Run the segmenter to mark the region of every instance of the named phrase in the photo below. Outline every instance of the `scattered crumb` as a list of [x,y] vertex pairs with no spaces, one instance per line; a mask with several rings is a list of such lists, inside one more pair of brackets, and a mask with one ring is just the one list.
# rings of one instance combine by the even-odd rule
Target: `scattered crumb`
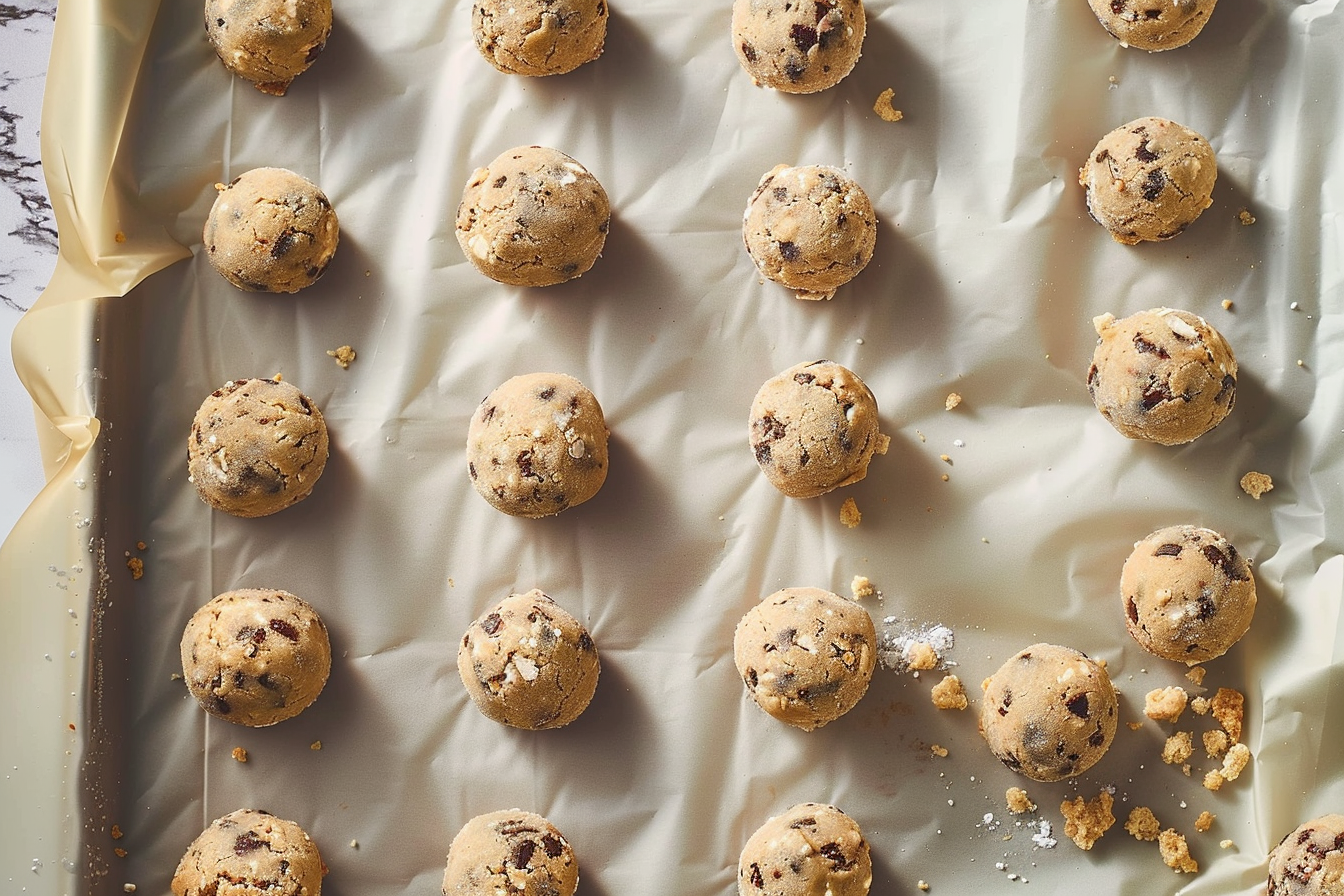
[[938,655],[932,644],[922,641],[914,641],[908,646],[906,653],[907,665],[909,669],[919,671],[935,669],[938,665]]
[[320,751],[322,748],[322,743],[319,739],[310,744],[310,750],[315,751]]
[[1140,730],[1144,723],[1136,721],[1126,722],[1127,727],[1131,730],[1136,731]]
[[1162,832],[1159,836],[1159,847],[1164,863],[1178,873],[1198,873],[1198,864],[1190,855],[1187,842],[1184,836],[1173,829],[1169,829]]
[[1194,829],[1198,832],[1203,833],[1210,830],[1216,817],[1214,813],[1203,810],[1194,823]]
[[922,891],[929,891],[930,887],[928,883],[922,879],[917,882],[917,888]]
[[116,856],[120,858],[124,858],[128,855],[128,851],[120,847],[116,847],[113,851]]
[[1235,845],[1234,841],[1230,839],[1225,839],[1219,842],[1220,848],[1225,849],[1229,849],[1234,847]]
[[1203,732],[1202,738],[1205,751],[1209,758],[1219,758],[1227,752],[1232,743],[1227,733],[1220,729]]
[[878,434],[875,452],[878,455],[886,455],[890,447],[891,441],[891,437],[884,434]]
[[1195,697],[1190,702],[1190,708],[1195,714],[1203,716],[1207,714],[1210,710],[1211,702],[1208,698],[1200,697]]
[[1249,471],[1240,480],[1240,487],[1247,494],[1257,500],[1265,493],[1273,489],[1274,485],[1271,477],[1266,474],[1254,471]]
[[926,438],[924,434],[920,431],[916,429],[916,434],[919,438],[922,443],[926,442]]
[[1005,794],[1008,811],[1012,814],[1021,814],[1035,811],[1037,807],[1035,803],[1031,801],[1026,791],[1017,787],[1009,787]]
[[283,374],[278,371],[269,378],[279,382],[283,382]]
[[852,578],[850,586],[851,594],[854,600],[858,600],[874,596],[878,593],[871,581],[866,576],[856,575]]
[[1211,706],[1212,715],[1227,732],[1230,738],[1234,743],[1240,740],[1244,715],[1244,696],[1239,692],[1233,689],[1219,688],[1212,701]]
[[245,748],[238,746],[232,749],[232,758],[240,763],[244,763],[248,761],[248,754]]
[[1158,839],[1161,827],[1153,812],[1148,807],[1140,806],[1132,810],[1125,825],[1125,830],[1137,839],[1143,841],[1152,841]]
[[1094,329],[1099,336],[1115,322],[1115,315],[1109,312],[1095,316],[1092,321]]
[[350,345],[343,345],[335,349],[326,351],[327,356],[334,358],[337,364],[344,369],[348,369],[350,365],[357,357],[357,353]]
[[934,744],[929,748],[932,754],[940,758],[946,758],[949,754],[948,749],[938,744]]
[[[917,671],[921,668],[945,668],[949,664],[945,658],[956,642],[954,632],[946,626],[938,623],[924,623],[888,616],[881,619],[878,646],[878,660],[881,665],[899,674],[909,671]],[[924,667],[916,662],[922,653],[921,646],[933,649],[935,666]]]
[[122,888],[123,892],[130,893],[134,893],[137,889],[137,885],[133,883],[125,883]]
[[1229,299],[1224,299],[1221,303],[1222,308],[1229,311],[1233,309],[1234,305],[1233,301]]
[[940,454],[940,460],[950,465],[952,464],[952,460],[950,456],[946,454]]
[[1114,800],[1111,794],[1103,790],[1092,800],[1086,801],[1080,796],[1071,801],[1066,799],[1061,805],[1060,809],[1065,818],[1065,834],[1081,849],[1090,850],[1095,843],[1114,824],[1115,820],[1112,810]]
[[359,849],[359,844],[357,840],[352,839],[349,844],[350,848],[355,849]]
[[112,824],[110,831],[110,835],[112,839],[117,840],[121,839],[124,835],[118,824]]
[[1185,763],[1193,753],[1192,732],[1177,732],[1168,738],[1164,746],[1161,756],[1164,763],[1171,764],[1180,764]]
[[1208,789],[1214,791],[1220,790],[1223,784],[1237,779],[1249,762],[1251,757],[1249,749],[1246,745],[1238,743],[1231,746],[1223,759],[1223,765],[1221,769],[1213,770],[1207,773],[1204,779],[1204,786]]
[[129,557],[126,561],[126,567],[130,570],[133,580],[138,580],[142,578],[144,574],[144,563],[142,559],[137,557]]
[[124,232],[120,231],[115,231],[114,238],[115,242],[119,244],[124,243],[128,240]]
[[942,474],[940,478],[942,482],[946,482],[950,481],[950,476],[947,474]]
[[1197,687],[1202,685],[1207,670],[1202,666],[1194,666],[1189,669],[1186,674],[1186,678]]
[[948,674],[943,679],[931,689],[931,698],[935,707],[941,710],[965,710],[968,705],[968,700],[960,679],[956,675]]
[[963,400],[962,396],[958,393],[952,391],[947,397],[945,401],[945,409],[949,411],[953,410],[961,404]]
[[143,551],[147,550],[147,544],[143,541],[137,541],[136,546],[137,550],[144,552]]
[[881,92],[874,103],[873,110],[882,120],[889,122],[896,122],[903,119],[903,112],[894,108],[892,102],[894,95],[894,89],[888,88]]
[[1256,221],[1256,219],[1247,208],[1241,208],[1238,213],[1238,221],[1244,226],[1253,225]]
[[1145,715],[1157,721],[1176,722],[1184,711],[1187,705],[1188,697],[1184,689],[1178,686],[1156,689],[1148,692],[1145,697]]
[[840,522],[848,528],[854,528],[860,525],[862,515],[853,497],[846,498],[841,507],[839,513]]

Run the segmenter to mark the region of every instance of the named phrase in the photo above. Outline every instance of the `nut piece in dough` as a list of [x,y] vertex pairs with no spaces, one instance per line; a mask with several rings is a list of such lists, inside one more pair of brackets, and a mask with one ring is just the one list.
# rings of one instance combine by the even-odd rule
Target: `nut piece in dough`
[[1197,132],[1166,119],[1150,117],[1133,120],[1102,137],[1079,172],[1079,184],[1086,188],[1087,208],[1092,218],[1108,230],[1116,241],[1127,245],[1169,239],[1184,231],[1212,202],[1211,193],[1218,174],[1215,153],[1207,140]]
[[210,264],[233,285],[249,292],[294,293],[317,282],[332,261],[339,241],[339,220],[328,198],[313,182],[285,168],[250,169],[219,190],[203,229],[203,247]]
[[516,516],[538,518],[553,515],[591,499],[603,485],[608,471],[608,432],[601,407],[593,393],[574,377],[556,373],[535,373],[513,377],[491,392],[474,411],[468,430],[466,454],[469,476],[478,493],[500,511]]
[[857,704],[868,688],[876,662],[876,633],[871,617],[864,607],[821,588],[786,588],[772,594],[750,609],[739,622],[734,633],[734,662],[750,696],[767,714],[809,732],[844,715]]
[[476,170],[467,184],[457,212],[456,237],[467,259],[488,277],[502,283],[520,286],[549,286],[577,278],[590,269],[600,255],[610,226],[611,211],[607,194],[595,177],[581,163],[554,149],[537,146],[522,146],[504,151],[485,167]]
[[1089,0],[1089,4],[1103,27],[1124,45],[1153,52],[1172,49],[1186,45],[1197,36],[1207,22],[1218,0]]
[[979,728],[994,755],[1010,768],[1038,781],[1051,782],[1081,774],[1100,760],[1110,746],[1116,732],[1118,715],[1117,696],[1104,667],[1077,650],[1042,643],[1030,646],[1009,659],[985,683]]
[[229,71],[249,81],[261,92],[278,96],[284,95],[292,80],[307,69],[323,51],[333,24],[332,0],[205,0],[204,11],[206,34],[217,55]]
[[1268,896],[1338,896],[1344,892],[1344,814],[1327,814],[1304,823],[1289,833],[1269,853]]
[[777,166],[763,176],[744,211],[743,237],[749,255],[762,275],[793,290],[798,299],[825,300],[832,298],[838,288],[856,276],[871,260],[875,245],[877,218],[870,200],[861,187],[843,171],[829,166]]
[[1257,602],[1255,584],[1249,564],[1225,537],[1209,529],[1186,525],[1161,528],[1137,544],[1123,566],[1120,588],[1127,629],[1140,645],[1158,657],[1192,665],[1221,656],[1248,631]]
[[871,885],[872,867],[869,845],[856,822],[836,807],[817,803],[802,803],[769,820],[754,832],[745,845],[740,857],[737,877],[739,896],[866,896]]
[[176,896],[248,896],[255,893],[270,896],[320,896],[325,869],[316,846],[303,829],[294,822],[282,819],[262,810],[241,809],[216,819],[194,840],[182,858],[171,881],[171,891]]
[[749,423],[750,443],[758,464],[769,482],[786,495],[799,498],[815,497],[864,479],[873,454],[884,453],[890,439],[879,432],[878,408],[872,392],[855,373],[831,361],[823,360],[795,365],[763,383],[752,404]]
[[794,2],[790,0],[734,0],[732,17],[732,40],[739,62],[756,84],[795,94],[813,93],[833,86],[849,74],[860,57],[866,26],[866,17],[861,0],[817,0],[813,2]]
[[603,50],[607,30],[608,9],[606,0],[475,0],[472,11],[472,29],[476,46],[486,60],[502,73],[535,76],[563,74],[599,57]]
[[589,704],[595,692],[600,670],[598,653],[590,635],[582,623],[540,590],[534,589],[523,594],[511,594],[472,623],[461,641],[457,656],[458,671],[470,697],[484,715],[505,725],[532,730],[559,728],[575,720]]
[[1169,307],[1142,311],[1120,320],[1104,314],[1094,321],[1099,336],[1087,377],[1088,391],[1099,412],[1125,437],[1171,446],[1189,443],[1225,420],[1235,401],[1238,367],[1233,351],[1223,336],[1202,317]]
[[239,589],[221,593],[197,610],[187,623],[180,644],[184,678],[191,693],[205,710],[220,719],[252,727],[266,727],[297,715],[315,701],[325,686],[331,667],[331,650],[327,628],[311,605],[291,593],[273,589]]
[[547,819],[535,813],[513,809],[489,813],[474,817],[463,826],[450,845],[442,887],[443,896],[494,896],[505,893],[515,896],[573,896],[580,876],[577,860],[569,842]]
[[294,505],[308,496],[325,468],[329,452],[329,437],[322,414],[315,403],[290,383],[269,379],[237,380],[227,384],[207,397],[195,414],[188,442],[188,472],[202,500],[219,511],[250,518],[265,516]]

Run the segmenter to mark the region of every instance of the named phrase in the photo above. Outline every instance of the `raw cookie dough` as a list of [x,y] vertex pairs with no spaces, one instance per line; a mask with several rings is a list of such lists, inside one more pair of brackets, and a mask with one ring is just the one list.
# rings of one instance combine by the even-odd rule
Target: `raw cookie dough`
[[1081,774],[1100,760],[1110,746],[1117,729],[1117,695],[1104,668],[1077,650],[1040,643],[1027,647],[1003,664],[983,685],[980,730],[995,756],[1010,768],[1040,782],[1051,782]]
[[171,882],[173,896],[320,896],[325,869],[315,844],[298,824],[255,809],[241,809],[214,820],[192,843],[180,861]]
[[519,728],[535,730],[563,727],[578,718],[594,696],[600,670],[598,652],[586,627],[541,590],[534,589],[524,594],[511,594],[472,623],[461,642],[457,656],[458,670],[468,694],[483,714],[496,721]]
[[1185,524],[1159,529],[1137,544],[1123,566],[1120,587],[1127,630],[1140,645],[1158,657],[1193,665],[1221,656],[1247,632],[1257,603],[1255,583],[1249,564],[1226,538],[1214,531]]
[[1124,45],[1150,51],[1162,51],[1186,45],[1198,35],[1211,15],[1217,0],[1088,0],[1092,10],[1104,28]]
[[475,0],[472,11],[472,28],[477,49],[496,69],[507,74],[542,76],[566,73],[602,55],[609,16],[606,0]]
[[866,24],[864,8],[860,0],[817,0],[813,2],[796,2],[792,0],[734,0],[731,26],[734,48],[741,65],[757,84],[796,94],[813,93],[833,86],[850,73],[860,57]]
[[767,714],[809,732],[842,716],[856,705],[868,688],[876,662],[876,633],[869,612],[854,602],[819,588],[786,588],[772,594],[750,609],[739,622],[734,633],[734,662],[750,696]]
[[184,678],[191,693],[208,713],[224,720],[252,727],[268,726],[296,716],[316,700],[328,678],[331,666],[331,648],[326,627],[312,606],[293,594],[275,589],[237,589],[220,594],[198,609],[187,623],[180,644]]
[[780,164],[764,175],[751,197],[744,214],[743,237],[749,255],[762,275],[795,291],[799,299],[821,300],[833,298],[836,289],[856,276],[869,262],[874,252],[877,221],[873,206],[863,189],[842,170],[821,166],[791,167]]
[[1341,896],[1344,892],[1344,815],[1328,814],[1304,823],[1290,833],[1269,853],[1268,896]]
[[1159,308],[1136,313],[1119,321],[1107,313],[1093,321],[1099,336],[1087,377],[1088,390],[1097,409],[1123,436],[1168,445],[1187,444],[1213,428],[1228,415],[1235,401],[1238,366],[1233,351],[1222,335],[1204,319],[1187,311]]
[[474,411],[469,427],[466,453],[469,475],[476,490],[494,507],[511,515],[536,518],[552,515],[591,499],[602,486],[608,471],[608,432],[601,408],[592,392],[572,376],[555,373],[536,373],[513,377],[489,394]]
[[287,382],[268,379],[237,380],[227,384],[207,397],[195,414],[187,446],[189,476],[203,501],[216,509],[241,517],[259,517],[275,513],[308,497],[325,467],[329,452],[328,432],[321,411],[306,395]]
[[817,803],[802,803],[769,820],[752,834],[741,853],[737,875],[739,896],[866,896],[873,878],[869,845],[856,822],[836,807]]
[[296,173],[283,168],[261,168],[249,170],[225,186],[216,185],[218,192],[203,229],[203,246],[210,264],[233,285],[247,291],[294,293],[316,282],[324,274],[336,251],[339,238],[339,225],[336,213],[324,193],[312,183]]
[[534,813],[513,809],[480,815],[467,822],[453,840],[449,850],[442,888],[443,896],[495,896],[506,893],[516,896],[572,896],[578,886],[579,870],[575,854],[563,835],[545,818]]
[[1164,240],[1175,236],[1188,227],[1211,203],[1211,194],[1217,175],[1215,153],[1207,140],[1195,131],[1161,117],[1138,118],[1110,132],[1100,140],[1079,172],[1079,183],[1086,188],[1086,200],[1090,216],[1109,231],[1115,240],[1131,246],[1145,240]]
[[749,424],[750,445],[765,477],[785,495],[802,498],[817,496],[864,479],[873,454],[885,453],[890,438],[880,433],[877,406],[873,394],[856,374],[835,362],[821,360],[796,365],[766,381],[756,395],[751,408]]
[[204,7],[205,26],[208,39],[225,67],[235,74],[254,83],[257,89],[267,94],[284,95],[292,80],[307,69],[323,50],[332,28],[333,16],[331,0],[206,0]]
[[609,229],[611,213],[607,194],[595,177],[581,164],[557,150],[538,146],[519,146],[501,153],[487,167],[477,169],[467,184],[457,213],[456,236],[467,259],[488,277],[502,283],[521,286],[549,286],[577,278],[590,269],[600,255]]

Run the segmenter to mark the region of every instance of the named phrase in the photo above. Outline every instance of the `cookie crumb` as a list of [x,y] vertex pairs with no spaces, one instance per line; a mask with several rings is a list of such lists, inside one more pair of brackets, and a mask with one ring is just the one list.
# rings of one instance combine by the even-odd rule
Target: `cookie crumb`
[[1230,739],[1235,743],[1240,740],[1244,715],[1244,696],[1236,690],[1227,688],[1219,688],[1212,701],[1211,706],[1212,715],[1228,734]]
[[112,824],[110,831],[110,835],[112,839],[117,840],[121,839],[124,835],[118,824]]
[[952,464],[952,460],[950,456],[946,454],[941,454],[939,459],[946,463],[950,465]]
[[1263,494],[1273,489],[1274,485],[1272,479],[1269,475],[1255,471],[1251,471],[1242,476],[1239,483],[1242,490],[1254,499],[1259,500]]
[[968,705],[968,700],[960,679],[956,675],[948,674],[937,684],[931,689],[931,698],[934,706],[940,710],[965,710]]
[[1203,833],[1210,830],[1217,815],[1208,811],[1202,811],[1194,823],[1194,829],[1198,832]]
[[945,401],[945,410],[951,411],[960,405],[963,400],[962,396],[956,392],[951,392],[947,397]]
[[1162,827],[1149,807],[1140,806],[1132,810],[1124,827],[1126,831],[1140,841],[1152,841],[1157,839]]
[[143,541],[137,541],[136,546],[137,550],[144,552],[143,551],[147,550],[147,544]]
[[310,744],[310,750],[315,751],[320,751],[322,748],[322,743],[319,739]]
[[359,844],[357,840],[352,839],[349,844],[350,848],[355,849],[359,849]]
[[866,576],[856,575],[852,579],[850,585],[851,596],[855,601],[874,596],[877,594],[877,590],[870,580]]
[[127,242],[127,237],[125,233],[121,231],[116,231],[114,235],[114,241],[119,244]]
[[1244,226],[1248,226],[1253,225],[1256,221],[1256,219],[1247,208],[1241,208],[1238,213],[1238,221]]
[[1190,702],[1190,708],[1195,714],[1203,716],[1209,713],[1211,702],[1208,698],[1202,697],[1195,697]]
[[894,108],[892,104],[894,93],[894,88],[886,88],[878,96],[873,107],[874,112],[883,120],[889,122],[896,122],[903,119],[903,112]]
[[1242,744],[1238,743],[1231,746],[1223,759],[1223,768],[1213,770],[1206,774],[1203,784],[1206,788],[1213,791],[1219,790],[1224,783],[1236,780],[1249,762],[1251,757],[1249,748]]
[[344,369],[348,369],[350,365],[357,357],[357,352],[349,345],[343,345],[335,349],[326,351],[327,356],[334,358],[337,364]]
[[1193,753],[1192,732],[1177,732],[1168,738],[1162,751],[1161,758],[1164,763],[1176,765],[1185,763]]
[[927,892],[930,888],[929,884],[925,881],[921,879],[917,883],[917,887],[919,890]]
[[246,763],[248,760],[248,754],[245,748],[238,746],[233,749],[231,755],[234,760],[240,763]]
[[128,851],[120,847],[116,847],[113,851],[116,856],[120,858],[124,858],[128,856]]
[[875,454],[885,456],[888,452],[891,442],[891,436],[879,433],[876,440]]
[[949,754],[948,749],[938,744],[934,744],[929,748],[932,754],[940,758],[946,758]]
[[1145,695],[1145,716],[1158,721],[1163,721],[1175,723],[1183,713],[1187,705],[1188,697],[1184,689],[1178,686],[1153,689]]
[[1202,738],[1205,751],[1209,758],[1220,758],[1226,753],[1232,743],[1227,733],[1220,729],[1203,732]]
[[942,474],[940,478],[942,482],[946,482],[950,481],[950,476],[947,474]]
[[1185,677],[1193,684],[1198,687],[1202,685],[1207,670],[1202,666],[1194,666],[1188,670]]
[[129,557],[126,561],[126,567],[130,570],[133,580],[138,580],[142,578],[144,574],[144,563],[142,559],[137,557]]
[[1134,721],[1126,722],[1126,726],[1131,730],[1136,731],[1140,730],[1143,726],[1143,722]]
[[1060,809],[1065,818],[1065,834],[1081,849],[1090,850],[1093,846],[1115,822],[1112,810],[1114,800],[1111,794],[1103,790],[1093,800],[1085,800],[1080,796],[1071,801],[1067,800],[1062,802]]
[[1234,302],[1229,299],[1224,299],[1221,303],[1221,307],[1225,310],[1230,311],[1234,308]]
[[1169,829],[1162,832],[1159,836],[1159,849],[1164,863],[1178,873],[1198,873],[1198,864],[1190,855],[1188,845],[1184,836],[1173,829]]
[[840,522],[848,528],[854,528],[860,525],[862,515],[853,497],[847,497],[841,506],[839,514]]
[[1005,798],[1008,810],[1012,814],[1016,815],[1035,811],[1037,807],[1024,789],[1014,786],[1007,789],[1005,793]]
[[906,656],[908,669],[916,671],[931,670],[937,668],[938,662],[938,656],[936,651],[930,643],[922,641],[914,641],[906,648]]
[[125,883],[122,888],[123,892],[130,893],[134,893],[137,889],[137,885],[133,883]]
[[1225,839],[1219,842],[1220,848],[1225,849],[1229,849],[1234,847],[1235,845],[1234,841],[1230,839]]

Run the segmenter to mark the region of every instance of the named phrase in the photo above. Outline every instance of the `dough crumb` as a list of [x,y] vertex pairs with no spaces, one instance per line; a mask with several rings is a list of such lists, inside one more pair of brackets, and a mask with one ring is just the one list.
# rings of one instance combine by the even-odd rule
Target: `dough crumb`
[[1008,811],[1015,815],[1036,811],[1037,806],[1029,797],[1026,791],[1017,787],[1009,787],[1005,794]]
[[133,580],[138,580],[142,578],[144,574],[144,563],[142,559],[137,557],[129,557],[126,562],[126,567],[130,570]]
[[129,893],[133,893],[137,891],[137,885],[133,883],[124,883],[123,886],[123,892]]
[[1266,474],[1254,471],[1250,471],[1240,478],[1240,487],[1245,493],[1257,500],[1265,493],[1273,489],[1274,485],[1271,477]]
[[1194,829],[1198,832],[1203,833],[1210,830],[1217,815],[1208,811],[1202,811],[1194,823]]
[[1126,725],[1130,730],[1137,731],[1142,728],[1143,724],[1144,723],[1136,721],[1126,722]]
[[1256,221],[1256,219],[1247,208],[1241,208],[1238,213],[1238,221],[1244,226],[1248,226],[1253,225]]
[[110,831],[110,835],[112,839],[117,840],[121,839],[124,835],[118,824],[112,824]]
[[942,482],[946,482],[950,481],[950,476],[947,474],[942,474],[940,478]]
[[952,465],[952,460],[950,456],[946,454],[941,454],[939,458],[941,460],[948,465]]
[[1225,849],[1229,849],[1235,847],[1235,842],[1230,839],[1225,839],[1219,842],[1220,848]]
[[948,749],[938,744],[934,744],[929,748],[932,754],[940,758],[946,758],[949,754]]
[[1094,799],[1087,801],[1080,797],[1062,802],[1060,809],[1065,818],[1065,834],[1081,849],[1090,850],[1093,846],[1116,821],[1112,812],[1113,798],[1109,792],[1102,791]]
[[1189,669],[1186,674],[1186,678],[1197,687],[1202,685],[1207,670],[1202,666],[1194,666]]
[[1221,303],[1221,307],[1225,310],[1231,311],[1234,306],[1234,302],[1229,299],[1224,299]]
[[116,856],[120,858],[124,858],[128,856],[128,851],[120,847],[116,847],[113,851]]
[[890,448],[891,441],[891,437],[885,434],[878,434],[875,454],[885,456]]
[[908,668],[915,671],[931,670],[938,667],[938,655],[934,647],[930,643],[922,641],[914,641],[907,647],[906,656]]
[[952,392],[947,397],[945,401],[945,410],[951,411],[960,405],[963,400],[962,396],[956,392]]
[[853,497],[847,497],[843,503],[840,509],[839,515],[841,523],[848,528],[855,528],[860,525],[862,515]]
[[950,674],[944,677],[942,681],[935,685],[931,691],[931,696],[934,706],[940,710],[965,710],[968,705],[968,700],[964,689],[958,676]]
[[1233,689],[1219,688],[1212,701],[1211,706],[1212,715],[1227,732],[1230,738],[1234,743],[1240,741],[1244,714],[1244,696],[1239,692]]
[[1143,841],[1152,841],[1157,839],[1162,827],[1149,807],[1140,806],[1132,810],[1125,825],[1125,830],[1137,839]]
[[917,882],[917,888],[922,891],[929,891],[930,887],[928,883],[922,879]]
[[887,88],[878,95],[873,107],[874,112],[883,120],[889,122],[896,122],[903,119],[903,112],[894,108],[892,102],[895,93],[893,88]]
[[327,356],[334,358],[337,364],[344,369],[348,369],[350,365],[357,357],[357,352],[349,345],[343,345],[335,349],[326,351]]
[[231,755],[234,760],[240,763],[246,763],[248,760],[248,754],[245,748],[238,746],[233,748]]
[[877,590],[870,580],[865,576],[859,575],[855,575],[851,581],[850,587],[852,598],[857,601],[865,598],[872,597],[878,594]]
[[1184,836],[1173,829],[1169,829],[1162,832],[1159,836],[1159,849],[1165,864],[1179,873],[1198,873],[1198,864],[1190,855],[1188,845]]
[[1202,697],[1195,697],[1190,702],[1190,708],[1195,714],[1203,716],[1209,713],[1211,702],[1208,698]]
[[127,242],[127,237],[125,233],[121,231],[116,231],[114,235],[114,241],[119,244]]
[[1178,686],[1174,686],[1152,690],[1145,695],[1145,716],[1157,721],[1176,722],[1185,710],[1188,701],[1188,697],[1184,689]]
[[1192,732],[1177,732],[1168,738],[1164,746],[1161,756],[1164,763],[1175,765],[1185,763],[1193,753]]
[[315,751],[320,751],[322,748],[322,743],[319,739],[310,744],[310,750]]
[[1226,753],[1232,743],[1227,733],[1220,729],[1203,732],[1202,738],[1204,749],[1209,758],[1220,758]]

